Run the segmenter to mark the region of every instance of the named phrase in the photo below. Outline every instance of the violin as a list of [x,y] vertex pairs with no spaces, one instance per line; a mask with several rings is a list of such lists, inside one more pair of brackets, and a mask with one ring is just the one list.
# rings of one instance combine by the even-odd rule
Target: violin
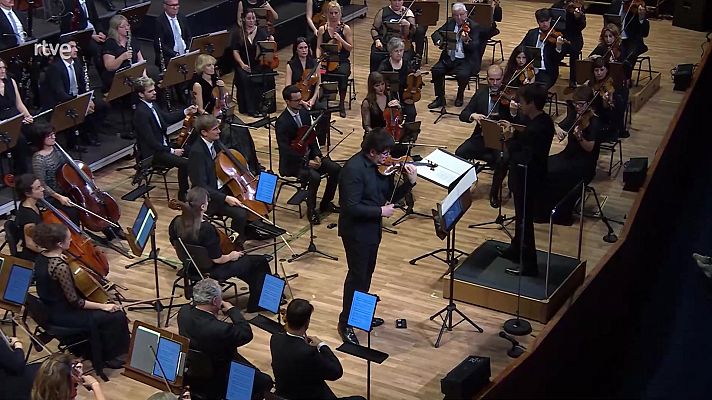
[[323,56],[317,59],[312,68],[304,70],[300,79],[296,84],[300,91],[303,99],[311,99],[319,79],[319,75],[317,72],[324,57]]
[[[217,117],[228,108],[228,98],[229,94],[224,86],[216,86],[212,89],[212,95],[214,98],[216,103],[213,112],[213,116]],[[220,80],[220,76],[217,69],[215,73],[216,77],[216,80]],[[192,120],[191,125],[192,127]],[[182,134],[182,128],[181,131]]]
[[527,84],[532,83],[535,81],[536,75],[535,70],[533,66],[529,65],[524,71],[520,71],[518,77],[520,84],[524,85]]
[[322,112],[313,124],[309,125],[305,125],[299,128],[294,138],[290,143],[290,147],[296,152],[302,156],[306,156],[308,152],[310,145],[316,141],[316,130],[314,129],[318,123],[325,114]]
[[[335,38],[330,39],[327,43],[331,44],[335,44],[337,47],[336,54],[328,54],[322,57],[322,68],[328,72],[333,72],[338,69],[340,63],[339,58],[335,55],[341,52],[343,48],[343,44],[339,40]],[[343,29],[345,24],[341,21],[333,32],[338,33],[343,36]]]
[[386,107],[383,113],[386,124],[385,128],[391,135],[395,141],[400,141],[402,134],[402,125],[403,121],[399,107]]
[[271,208],[266,204],[255,199],[258,179],[249,171],[246,160],[242,154],[238,151],[233,149],[229,149],[221,142],[218,140],[214,142],[221,151],[217,155],[215,159],[215,165],[217,178],[227,186],[235,197],[239,199],[245,207],[252,211],[247,217],[248,221],[253,221],[262,216],[266,215]]
[[312,16],[312,21],[315,27],[318,29],[323,25],[327,23],[328,20],[326,15],[328,14],[327,6],[328,6],[329,1],[325,0],[322,5],[320,11]]
[[612,108],[614,105],[614,101],[613,96],[615,92],[615,88],[612,77],[608,77],[602,81],[593,83],[593,89],[595,93],[600,96],[604,99],[603,105],[607,108]]
[[103,251],[97,248],[75,223],[69,219],[66,215],[44,199],[40,199],[39,202],[45,209],[42,213],[42,220],[46,223],[57,223],[66,226],[69,230],[71,238],[69,249],[67,251],[72,258],[77,260],[100,276],[105,277],[109,272],[109,264],[106,256]]
[[571,43],[567,40],[563,38],[563,34],[553,28],[552,28],[547,32],[540,32],[540,41],[545,42],[547,42],[555,45],[557,44],[557,40],[560,36],[563,40],[564,45],[565,44],[569,44]]
[[226,232],[220,229],[216,229],[217,234],[218,232],[219,244],[222,255],[229,254],[234,251],[242,251],[239,247],[235,242],[238,237],[236,233],[232,235],[228,236]]
[[[111,226],[110,221],[119,221],[121,214],[120,209],[115,199],[106,192],[99,189],[95,182],[93,174],[88,166],[81,162],[75,162],[58,143],[53,147],[62,155],[66,162],[57,172],[56,177],[59,185],[78,207],[82,225],[90,231],[99,232]],[[99,218],[95,215],[103,216],[105,218]]]
[[506,89],[490,93],[490,98],[495,102],[499,101],[499,105],[500,104],[504,106],[509,106],[512,101],[516,100],[516,96],[515,89],[511,87],[504,88]]
[[589,107],[584,113],[579,116],[578,115],[577,121],[576,121],[574,130],[579,128],[580,132],[582,132],[589,127],[592,119],[595,115],[593,111]]
[[[194,114],[188,114],[183,120],[182,126],[176,139],[176,143],[179,149],[183,149],[193,131],[193,127],[194,119],[195,118]],[[190,105],[195,105],[195,93],[191,92],[191,96],[192,100]]]
[[403,102],[406,104],[413,104],[421,99],[422,93],[422,88],[424,87],[423,78],[423,74],[418,72],[409,73],[406,79],[406,87],[403,94]]
[[408,164],[416,166],[426,166],[433,169],[439,165],[430,161],[415,162],[412,157],[406,155],[396,158],[389,155],[378,167],[378,170],[380,174],[385,176],[389,176],[400,170],[403,165]]

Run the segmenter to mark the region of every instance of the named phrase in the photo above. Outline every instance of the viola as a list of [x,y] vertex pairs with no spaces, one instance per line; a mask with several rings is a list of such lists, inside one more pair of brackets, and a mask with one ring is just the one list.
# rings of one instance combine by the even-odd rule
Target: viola
[[313,124],[309,125],[305,125],[299,128],[295,136],[290,143],[290,147],[296,152],[302,156],[306,156],[308,152],[310,145],[316,141],[316,133],[315,128],[317,124],[325,114],[322,113]]
[[406,79],[406,87],[403,94],[403,102],[406,104],[413,104],[421,99],[422,93],[422,89],[424,86],[423,80],[422,73],[409,73]]
[[324,57],[323,56],[317,60],[312,68],[304,70],[300,79],[296,84],[300,91],[303,99],[310,99],[313,95],[316,88],[319,78],[318,70],[321,62]]
[[493,101],[499,101],[500,104],[504,106],[509,106],[511,102],[516,99],[516,94],[515,89],[511,87],[508,87],[503,90],[495,91],[490,92],[490,96]]
[[386,107],[383,113],[386,124],[385,128],[391,135],[395,141],[400,141],[402,134],[402,119],[399,107]]
[[[279,66],[280,62],[276,49],[276,45],[275,41],[270,43],[275,43],[275,47],[271,53],[271,57],[260,57],[260,65],[265,68],[272,70],[276,70]],[[259,49],[259,44],[258,47]]]
[[248,213],[248,220],[253,221],[262,216],[267,215],[270,209],[268,205],[255,199],[258,179],[250,172],[245,157],[238,151],[233,149],[229,149],[219,140],[214,142],[221,151],[217,155],[215,159],[215,165],[217,178],[224,183],[229,188],[233,195],[239,199],[243,205],[255,213]]
[[[330,44],[335,44],[337,47],[336,54],[327,54],[324,56],[322,56],[322,68],[328,72],[333,72],[338,69],[340,63],[339,59],[337,55],[341,52],[343,48],[343,44],[339,40],[334,37],[327,42]],[[341,21],[333,32],[338,33],[343,36],[343,29],[345,24]]]
[[[109,222],[94,215],[100,215],[111,221],[118,222],[121,214],[119,206],[113,197],[106,192],[99,189],[95,182],[93,174],[88,166],[81,162],[75,162],[58,143],[53,146],[63,156],[66,162],[57,172],[56,178],[60,186],[74,203],[80,206],[80,219],[84,227],[91,231],[98,232],[110,227]],[[82,210],[81,208],[91,211],[91,213]]]
[[71,238],[69,249],[67,251],[71,257],[80,261],[88,268],[100,276],[105,277],[109,272],[109,264],[104,252],[97,248],[75,223],[69,219],[66,215],[44,199],[40,199],[39,202],[46,210],[42,213],[42,220],[46,223],[56,223],[64,225],[69,229]]
[[408,164],[416,166],[426,166],[433,170],[435,168],[439,165],[430,161],[415,162],[412,157],[408,156],[403,156],[396,158],[389,155],[378,167],[378,170],[381,175],[389,176],[400,170],[400,169],[404,164]]
[[[215,99],[216,103],[213,112],[213,116],[218,117],[222,113],[227,110],[228,106],[229,98],[229,94],[224,86],[216,86],[212,89],[212,95]],[[220,80],[220,76],[216,69],[216,80]],[[192,126],[192,121],[190,121],[190,125]]]

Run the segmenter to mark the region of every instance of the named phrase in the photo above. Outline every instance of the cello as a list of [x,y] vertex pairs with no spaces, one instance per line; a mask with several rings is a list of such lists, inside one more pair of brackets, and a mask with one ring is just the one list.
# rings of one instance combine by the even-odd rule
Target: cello
[[263,216],[268,214],[271,208],[266,204],[255,199],[258,179],[248,170],[246,160],[240,152],[234,149],[229,149],[220,141],[216,139],[215,143],[221,151],[217,155],[215,159],[215,165],[217,178],[227,186],[235,197],[239,199],[248,210],[252,212],[248,216],[248,221],[254,221]]
[[[99,232],[113,225],[110,221],[118,222],[121,215],[120,209],[115,199],[106,192],[99,189],[94,180],[93,174],[87,164],[74,161],[59,144],[54,143],[54,148],[62,155],[66,162],[57,172],[56,178],[59,185],[78,207],[80,214],[80,219],[84,227],[91,231]],[[97,215],[104,216],[107,218],[98,218]]]
[[294,139],[291,141],[290,146],[294,151],[303,156],[307,154],[310,145],[313,144],[316,139],[316,132],[314,128],[316,127],[318,123],[324,115],[323,111],[316,120],[310,125],[305,125],[299,128],[298,129]]

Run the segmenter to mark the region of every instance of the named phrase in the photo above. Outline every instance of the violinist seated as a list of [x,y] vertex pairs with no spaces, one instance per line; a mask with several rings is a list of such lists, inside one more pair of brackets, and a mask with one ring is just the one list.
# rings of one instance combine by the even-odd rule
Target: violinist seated
[[[53,353],[41,363],[37,372],[37,376],[32,386],[32,400],[43,400],[50,397],[54,400],[69,400],[82,399],[105,400],[106,398],[101,385],[94,376],[84,372],[83,360],[70,354],[62,353]],[[79,395],[78,388],[81,384],[88,393]]]
[[0,50],[18,46],[29,40],[26,28],[22,21],[27,20],[24,18],[21,19],[13,9],[15,2],[14,0],[0,0],[0,27]]
[[492,168],[494,172],[490,194],[490,205],[494,208],[500,207],[499,191],[507,172],[507,156],[500,157],[500,150],[486,148],[482,132],[481,121],[485,119],[500,120],[512,120],[513,118],[510,112],[508,98],[502,91],[504,83],[502,79],[503,75],[502,67],[495,64],[489,67],[487,71],[487,78],[488,86],[480,88],[472,97],[466,107],[460,112],[459,119],[463,122],[476,124],[471,136],[459,145],[455,153],[459,157],[469,160],[473,159],[486,161]]
[[60,34],[64,34],[76,31],[82,31],[88,29],[92,29],[92,40],[88,42],[88,47],[82,50],[87,57],[86,61],[93,60],[100,55],[100,47],[105,41],[107,37],[104,23],[100,19],[95,4],[94,0],[62,0],[65,12],[60,16]]
[[[580,86],[573,93],[573,104],[569,109],[566,118],[556,126],[556,134],[559,141],[567,140],[565,148],[560,152],[549,157],[545,189],[540,191],[540,199],[536,202],[537,206],[535,222],[548,222],[551,210],[575,186],[582,181],[586,184],[590,183],[595,176],[600,147],[599,133],[602,124],[590,106],[594,95],[592,89],[587,86]],[[567,200],[560,204],[554,217],[554,223],[570,226],[573,222],[573,212],[578,196],[570,196]]]
[[[272,367],[275,378],[275,395],[291,399],[336,400],[336,396],[325,381],[335,381],[343,377],[343,368],[338,358],[327,344],[315,336],[308,336],[307,333],[314,308],[307,300],[296,298],[291,301],[287,307],[285,318],[286,322],[285,333],[272,334],[270,341],[270,350],[272,358]],[[340,398],[352,400],[364,400],[360,395]]]
[[[349,77],[351,74],[350,54],[353,49],[353,34],[351,28],[341,21],[342,13],[341,6],[335,1],[331,1],[326,5],[328,14],[327,19],[327,23],[320,27],[317,36],[317,57],[324,56],[321,45],[325,43],[332,43],[337,45],[338,51],[338,62],[335,66],[333,62],[322,62],[326,66],[324,80],[334,80],[338,81],[340,117],[345,118],[346,116],[345,102]],[[333,55],[325,55],[329,57]]]
[[552,8],[560,9],[564,9],[566,13],[565,20],[565,28],[562,32],[563,38],[570,43],[567,47],[569,58],[569,69],[570,70],[569,85],[570,89],[576,87],[576,61],[579,60],[584,43],[582,32],[586,27],[586,16],[584,12],[584,5],[582,0],[558,0],[552,6]]
[[[14,147],[9,150],[10,154],[14,160],[13,169],[13,175],[19,175],[31,171],[31,161],[30,156],[31,152],[28,141],[24,132],[27,125],[33,123],[33,118],[29,111],[23,102],[19,92],[17,82],[8,75],[8,67],[5,61],[0,58],[0,121],[14,117],[19,114],[23,114],[23,128]],[[6,157],[3,151],[0,156]]]
[[650,30],[650,24],[647,18],[646,3],[641,0],[612,0],[607,12],[609,14],[619,15],[624,28],[621,31],[621,42],[622,60],[635,64],[638,56],[643,53],[647,52],[648,48],[643,39],[649,36]]
[[[317,192],[320,184],[322,174],[327,174],[327,184],[319,208],[319,212],[339,212],[339,208],[332,203],[336,192],[341,168],[338,164],[328,158],[324,158],[319,147],[319,143],[314,136],[316,132],[311,132],[306,138],[302,139],[312,122],[310,115],[303,107],[303,99],[299,89],[296,85],[286,86],[282,92],[282,96],[286,103],[286,107],[277,120],[275,126],[279,152],[279,171],[282,176],[298,177],[300,181],[307,184],[308,190],[307,202],[308,216],[311,223],[316,225],[320,223],[320,218],[316,211]],[[292,146],[296,142],[301,142],[308,144],[303,155]]]
[[[86,66],[78,55],[78,47],[74,40],[62,42],[68,44],[68,52],[60,50],[60,57],[50,64],[45,72],[43,109],[51,109],[62,103],[73,99],[82,94],[86,93],[89,84],[86,80],[84,69]],[[85,119],[85,123],[79,128],[80,136],[85,145],[99,146],[101,143],[98,137],[98,132],[106,116],[108,109],[108,104],[96,95],[90,100],[88,112]],[[63,133],[67,139],[70,148],[75,147],[74,128]]]
[[15,179],[15,190],[18,196],[20,202],[16,212],[15,223],[20,234],[18,242],[22,247],[18,254],[19,257],[33,262],[43,249],[34,242],[31,233],[35,225],[42,222],[42,217],[38,205],[38,201],[44,198],[44,188],[39,180],[31,173],[21,175]]
[[271,272],[266,258],[262,255],[247,255],[233,247],[232,249],[221,249],[220,237],[216,228],[209,222],[203,219],[208,205],[209,197],[207,191],[200,187],[193,187],[188,192],[185,202],[180,202],[182,214],[174,218],[171,222],[168,230],[171,243],[176,243],[180,237],[184,244],[203,246],[214,263],[210,269],[201,272],[221,281],[236,277],[246,282],[249,287],[249,295],[246,312],[252,313],[260,310],[258,304],[265,276]]
[[40,363],[26,364],[22,341],[15,337],[8,337],[1,333],[2,339],[0,341],[0,387],[2,387],[3,392],[0,397],[4,399],[27,400],[31,399],[31,390],[36,376],[40,367]]
[[210,399],[221,399],[225,397],[229,374],[231,361],[235,360],[256,369],[253,386],[252,399],[261,399],[270,391],[274,384],[270,376],[260,371],[238,352],[237,348],[247,344],[252,341],[253,335],[250,324],[238,309],[228,302],[222,300],[220,285],[215,279],[207,278],[196,283],[193,288],[193,299],[192,304],[187,304],[181,307],[178,314],[178,326],[179,334],[189,339],[191,350],[198,351],[210,361],[212,372],[211,378],[191,379],[190,375],[186,375],[186,383],[190,388],[192,397]]
[[[325,8],[332,0],[305,0],[305,15],[307,24],[307,28],[305,33],[305,37],[309,46],[314,54],[316,51],[316,42],[319,28],[327,22],[327,12]],[[342,6],[350,4],[352,0],[337,0],[338,4]]]
[[536,47],[541,49],[541,56],[540,65],[536,71],[536,82],[542,84],[547,90],[555,84],[559,75],[559,64],[562,60],[565,53],[565,42],[563,36],[556,36],[552,26],[552,16],[549,8],[536,10],[535,15],[538,24],[538,28],[530,29],[525,35],[519,46],[532,47]]
[[192,80],[192,94],[197,110],[197,114],[211,114],[217,117],[221,110],[217,103],[219,99],[215,98],[213,94],[221,90],[225,92],[225,85],[222,79],[219,78],[215,70],[217,61],[213,56],[206,54],[200,54],[197,58],[195,64],[195,73]]
[[520,45],[513,50],[509,58],[504,72],[504,76],[502,80],[504,85],[508,84],[509,87],[517,88],[521,86],[535,82],[536,76],[535,68],[533,66],[532,60],[526,50],[525,46]]
[[179,110],[169,113],[160,109],[156,101],[156,91],[154,82],[151,78],[141,77],[134,82],[134,90],[139,97],[133,117],[133,127],[135,131],[140,160],[153,156],[151,165],[174,167],[178,168],[178,199],[183,200],[189,187],[188,178],[188,159],[184,157],[185,149],[171,147],[168,141],[167,128],[171,125],[178,122],[188,115],[193,114],[197,111],[197,106],[191,106],[183,110]]
[[[406,7],[403,0],[390,0],[389,5],[382,8],[375,14],[371,31],[371,36],[373,40],[370,53],[370,71],[376,71],[382,60],[388,57],[386,46],[392,37],[399,37],[405,41],[409,41],[416,27],[415,16],[411,10]],[[405,52],[412,53],[412,50],[409,45]],[[400,28],[396,30],[392,24],[398,24]]]
[[[258,26],[254,10],[247,8],[243,12],[233,36],[231,47],[234,61],[235,75],[234,84],[237,88],[237,103],[239,112],[254,117],[259,117],[264,110],[258,109],[262,94],[275,88],[274,76],[269,75],[272,71],[271,67],[262,65],[257,53],[259,42],[264,41],[273,41],[274,38],[265,27]],[[272,113],[276,109],[272,108],[266,112]]]
[[[321,79],[320,66],[310,52],[308,40],[303,37],[298,37],[293,44],[293,56],[287,64],[285,76],[285,87],[291,85],[297,85],[300,89],[302,94],[303,102],[302,106],[308,110],[323,110],[327,108],[328,102],[326,97],[322,98],[319,88],[321,83]],[[330,127],[331,113],[327,112],[317,125],[316,130],[319,143],[327,143],[327,137]]]
[[[140,48],[140,44],[136,36],[131,34],[131,27],[129,21],[122,15],[116,13],[109,21],[109,26],[107,34],[107,38],[102,48],[102,62],[104,70],[101,77],[105,91],[109,90],[111,86],[113,78],[117,70],[129,67],[132,65],[145,60]],[[143,75],[150,77],[156,82],[158,79],[158,71],[155,66],[146,64],[146,69]]]
[[594,111],[600,118],[602,122],[599,137],[602,141],[614,141],[620,138],[625,138],[630,136],[627,128],[626,130],[625,113],[628,102],[629,90],[626,84],[617,84],[609,74],[609,64],[604,58],[597,58],[592,62],[593,74],[593,80],[589,81],[588,85],[594,90],[594,94],[599,91],[599,94],[594,101],[593,106]]
[[215,143],[220,137],[220,130],[219,121],[213,116],[208,114],[196,117],[194,123],[194,134],[200,134],[191,147],[188,158],[189,176],[192,187],[201,187],[209,193],[210,199],[206,211],[206,215],[217,215],[231,218],[231,229],[239,235],[237,242],[238,246],[242,246],[245,241],[245,230],[247,218],[247,212],[243,203],[237,197],[240,193],[226,193],[227,188],[223,188],[217,178],[215,160],[218,150]]
[[632,65],[631,61],[623,58],[621,44],[620,29],[616,24],[608,23],[602,29],[598,44],[590,54],[588,58],[590,59],[594,59],[598,57],[603,57],[609,62],[617,62],[622,63],[626,78],[626,79],[630,79],[632,72]]
[[110,303],[100,303],[83,299],[75,286],[72,269],[63,256],[63,252],[69,249],[71,238],[69,229],[65,225],[40,223],[34,227],[33,238],[35,243],[45,249],[36,259],[34,270],[38,295],[40,299],[49,310],[49,322],[62,327],[75,328],[86,331],[89,342],[86,357],[91,360],[96,373],[106,381],[108,377],[103,373],[103,368],[117,369],[122,367],[129,345],[129,336],[128,321],[126,315],[120,306]]
[[[479,25],[467,17],[467,9],[463,3],[453,3],[452,8],[452,17],[432,34],[433,43],[442,50],[439,60],[431,69],[436,99],[428,105],[429,110],[446,106],[445,91],[445,75],[450,74],[455,75],[458,85],[455,106],[459,107],[463,105],[464,92],[471,76],[479,72],[481,64],[481,57],[479,52],[481,36],[486,35],[486,31],[481,29]],[[448,50],[447,32],[455,32],[456,36],[455,49]]]
[[403,40],[397,37],[392,37],[387,46],[389,53],[389,57],[381,62],[378,68],[378,72],[394,72],[398,73],[398,85],[393,85],[390,88],[390,98],[400,100],[399,102],[405,117],[399,122],[411,122],[415,121],[417,114],[415,103],[408,104],[403,101],[404,97],[404,93],[408,87],[407,82],[409,73],[413,72],[410,66],[410,60],[404,59],[404,53],[405,49]]

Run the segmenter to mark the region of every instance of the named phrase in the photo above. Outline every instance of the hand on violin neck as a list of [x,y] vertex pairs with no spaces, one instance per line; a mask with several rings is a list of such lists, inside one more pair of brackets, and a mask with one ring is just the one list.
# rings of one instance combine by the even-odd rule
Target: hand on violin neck
[[417,169],[414,165],[410,164],[406,164],[404,167],[404,170],[411,184],[415,184],[417,180]]

